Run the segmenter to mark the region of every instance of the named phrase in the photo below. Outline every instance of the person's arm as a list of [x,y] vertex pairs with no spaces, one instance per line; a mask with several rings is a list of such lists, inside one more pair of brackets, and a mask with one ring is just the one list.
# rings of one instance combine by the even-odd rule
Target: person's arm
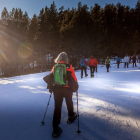
[[71,64],[70,67],[71,74],[75,81],[77,82],[77,80],[74,69],[73,68]]
[[98,59],[94,59],[96,60],[96,65],[98,65],[99,64],[97,60]]
[[51,71],[52,74],[54,71],[54,66]]
[[85,62],[86,66],[88,66],[86,59]]
[[89,66],[90,66],[91,60],[90,58],[89,62]]

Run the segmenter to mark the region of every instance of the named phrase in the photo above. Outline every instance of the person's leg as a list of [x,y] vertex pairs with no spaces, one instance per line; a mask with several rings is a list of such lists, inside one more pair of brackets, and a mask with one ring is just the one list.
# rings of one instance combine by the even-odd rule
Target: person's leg
[[96,73],[97,71],[97,66],[95,67],[96,69]]
[[53,120],[53,127],[57,127],[60,123],[61,117],[61,109],[63,100],[62,91],[60,88],[58,89],[59,88],[53,90],[54,100],[55,105],[54,109]]
[[63,93],[65,98],[68,112],[68,116],[73,116],[74,115],[73,104],[72,97],[73,93],[71,92],[69,88],[65,88],[64,91],[65,89],[64,93]]
[[87,76],[86,66],[84,66],[85,76]]
[[83,77],[83,66],[81,66],[81,77]]
[[94,77],[95,66],[93,66],[93,75]]
[[109,69],[110,65],[108,65],[108,71],[109,73]]
[[109,72],[109,67],[110,65],[108,63],[107,68],[107,72]]
[[128,67],[128,61],[127,63],[127,69]]
[[92,66],[90,66],[90,73],[92,77]]
[[127,62],[124,63],[124,68],[126,68],[126,64]]
[[135,63],[135,67],[138,67],[136,65],[136,61]]
[[77,115],[74,111],[73,106],[72,97],[73,93],[71,92],[69,88],[65,88],[64,96],[65,98],[68,111],[68,118],[67,123],[70,124],[74,122],[77,117]]

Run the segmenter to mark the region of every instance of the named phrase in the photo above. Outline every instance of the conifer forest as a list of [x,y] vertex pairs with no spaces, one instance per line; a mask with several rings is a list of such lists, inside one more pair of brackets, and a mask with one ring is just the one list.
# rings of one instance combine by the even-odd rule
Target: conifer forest
[[135,54],[136,55],[140,53],[140,2],[136,2],[135,8],[131,8],[120,3],[115,4],[107,4],[103,9],[100,5],[96,4],[90,7],[80,2],[77,4],[77,8],[71,8],[65,9],[64,5],[63,7],[57,8],[54,2],[49,7],[45,6],[40,11],[39,15],[34,14],[32,17],[28,17],[28,11],[23,12],[21,8],[13,8],[9,12],[5,6],[2,11],[0,21],[0,63],[1,77],[9,76],[13,76],[32,73],[43,71],[50,70],[54,64],[54,60],[59,53],[63,51],[67,53],[69,58],[69,62],[76,68],[78,68],[78,63],[82,55],[88,58],[92,55],[97,57],[98,61],[112,55],[118,55],[122,57],[126,54],[131,55]]

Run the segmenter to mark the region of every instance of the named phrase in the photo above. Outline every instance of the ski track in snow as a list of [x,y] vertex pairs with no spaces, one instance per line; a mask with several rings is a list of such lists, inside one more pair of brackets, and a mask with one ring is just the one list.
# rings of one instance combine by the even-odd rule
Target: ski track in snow
[[[124,69],[122,64],[120,65],[120,69],[116,69],[116,65],[112,65],[108,74],[104,65],[102,68],[100,64],[98,67],[98,71],[93,79],[89,77],[81,79],[80,76],[80,70],[76,71],[76,75],[78,79],[79,87],[78,95],[79,101],[80,127],[81,132],[78,136],[77,131],[77,120],[72,124],[69,125],[66,123],[67,119],[67,108],[64,99],[62,110],[61,122],[60,127],[64,130],[60,137],[57,138],[57,140],[112,140],[140,140],[140,74],[140,69],[136,68],[132,68],[132,64],[129,68]],[[41,124],[49,98],[50,94],[48,90],[46,89],[46,85],[42,78],[50,72],[44,72],[46,73],[33,74],[8,78],[0,78],[0,140],[54,140],[51,136],[52,130],[52,123],[54,106],[53,95],[51,98],[45,120],[45,124],[43,127]],[[77,101],[76,92],[73,96],[74,109],[76,113],[77,107]],[[88,73],[90,76],[90,72],[88,69]],[[140,67],[140,64],[137,65]]]

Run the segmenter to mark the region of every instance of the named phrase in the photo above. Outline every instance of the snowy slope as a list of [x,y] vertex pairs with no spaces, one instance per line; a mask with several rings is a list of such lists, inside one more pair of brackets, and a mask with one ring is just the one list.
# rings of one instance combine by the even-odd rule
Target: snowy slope
[[[62,113],[61,124],[60,126],[63,130],[63,132],[59,138],[56,139],[61,140],[126,140],[140,140],[140,73],[140,69],[137,67],[133,69],[131,64],[129,68],[123,68],[123,64],[120,65],[120,69],[116,69],[116,65],[111,64],[111,68],[108,74],[104,65],[102,68],[100,64],[98,67],[98,71],[99,72],[95,73],[95,78],[91,78],[89,77],[81,79],[80,76],[80,71],[76,71],[76,73],[80,87],[78,92],[79,94],[80,130],[82,131],[79,136],[76,132],[77,130],[77,120],[72,124],[69,125],[66,123],[67,119],[67,110],[66,105],[64,100],[62,109]],[[50,72],[43,73],[33,74],[28,75],[8,78],[0,78],[0,140],[52,140],[51,134],[52,132],[52,121],[54,106],[53,96],[52,96],[46,116],[45,120],[45,124],[43,127],[41,124],[49,98],[50,94],[46,88],[46,83],[41,79]],[[76,100],[75,92],[73,98],[75,112],[77,107]],[[90,72],[88,69],[88,75]],[[137,65],[140,67],[140,64]]]

